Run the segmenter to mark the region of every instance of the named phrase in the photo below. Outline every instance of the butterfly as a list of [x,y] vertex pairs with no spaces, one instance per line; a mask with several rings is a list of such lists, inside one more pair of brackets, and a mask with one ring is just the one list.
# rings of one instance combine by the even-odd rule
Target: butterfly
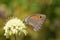
[[34,31],[39,31],[39,30],[42,26],[43,24],[46,19],[46,15],[42,14],[34,14],[36,15],[32,15],[25,18],[25,23],[31,26]]

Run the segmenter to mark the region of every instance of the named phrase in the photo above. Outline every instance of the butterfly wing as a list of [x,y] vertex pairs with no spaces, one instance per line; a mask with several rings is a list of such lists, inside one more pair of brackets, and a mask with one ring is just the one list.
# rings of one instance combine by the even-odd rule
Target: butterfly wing
[[36,14],[38,15],[33,15],[26,18],[25,20],[26,24],[30,25],[33,29],[34,31],[38,31],[42,26],[42,25],[44,22],[46,18],[46,16],[42,14]]

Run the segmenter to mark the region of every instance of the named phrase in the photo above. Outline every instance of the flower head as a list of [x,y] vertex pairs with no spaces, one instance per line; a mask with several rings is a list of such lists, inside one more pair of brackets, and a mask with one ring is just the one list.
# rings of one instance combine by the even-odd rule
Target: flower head
[[22,31],[26,36],[27,33],[26,28],[24,24],[20,19],[14,18],[10,20],[5,24],[4,28],[5,32],[4,36],[5,34],[6,37],[9,36],[16,34],[19,34],[20,35]]

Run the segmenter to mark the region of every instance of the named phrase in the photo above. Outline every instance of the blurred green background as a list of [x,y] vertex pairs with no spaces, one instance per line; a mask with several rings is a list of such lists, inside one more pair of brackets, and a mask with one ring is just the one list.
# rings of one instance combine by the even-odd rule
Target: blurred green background
[[[10,40],[5,38],[7,37],[4,36],[4,33],[3,28],[6,22],[12,17],[17,17],[23,21],[24,21],[25,17],[29,16],[33,14],[39,14],[37,13],[44,14],[45,14],[47,18],[46,17],[46,21],[43,26],[40,30],[41,31],[35,32],[30,28],[28,27],[30,26],[26,26],[29,28],[27,29],[29,33],[28,34],[28,35],[23,37],[22,39],[25,40],[60,40],[60,0],[0,0],[0,40]],[[2,10],[2,14],[1,12]]]

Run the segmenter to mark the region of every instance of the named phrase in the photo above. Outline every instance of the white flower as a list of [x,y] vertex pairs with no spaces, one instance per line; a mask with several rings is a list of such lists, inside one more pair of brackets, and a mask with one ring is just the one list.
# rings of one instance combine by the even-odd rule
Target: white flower
[[14,18],[10,20],[5,24],[4,28],[5,32],[5,34],[3,35],[7,36],[11,36],[13,33],[13,35],[18,33],[20,35],[22,31],[26,36],[27,33],[26,28],[23,22],[20,20],[16,18]]

